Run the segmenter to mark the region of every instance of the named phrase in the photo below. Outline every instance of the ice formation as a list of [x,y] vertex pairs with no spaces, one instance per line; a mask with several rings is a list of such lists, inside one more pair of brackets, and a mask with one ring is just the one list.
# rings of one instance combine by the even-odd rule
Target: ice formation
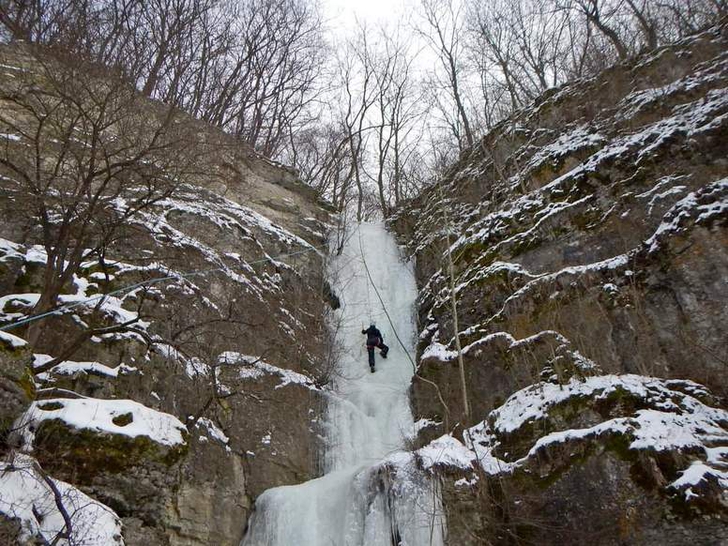
[[[416,337],[413,306],[417,294],[412,265],[402,261],[399,249],[382,224],[361,224],[350,233],[342,253],[332,263],[329,271],[334,289],[342,302],[332,326],[337,333],[338,365],[327,412],[325,476],[299,485],[269,489],[257,499],[255,512],[242,546],[329,546],[383,546],[393,544],[412,546],[441,546],[444,528],[436,486],[416,470],[412,455],[400,452],[414,425],[408,399],[408,391],[413,372],[414,344]],[[391,349],[386,361],[377,355],[376,373],[370,373],[361,330],[374,321]]]

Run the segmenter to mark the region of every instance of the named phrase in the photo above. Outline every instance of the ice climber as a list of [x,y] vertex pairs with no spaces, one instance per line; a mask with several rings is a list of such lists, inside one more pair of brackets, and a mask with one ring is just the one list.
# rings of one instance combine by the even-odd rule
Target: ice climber
[[389,350],[388,346],[384,344],[381,332],[377,329],[375,324],[371,323],[368,329],[362,330],[362,334],[367,336],[366,344],[370,369],[373,374],[375,370],[375,365],[374,352],[375,348],[380,348],[380,355],[385,359]]

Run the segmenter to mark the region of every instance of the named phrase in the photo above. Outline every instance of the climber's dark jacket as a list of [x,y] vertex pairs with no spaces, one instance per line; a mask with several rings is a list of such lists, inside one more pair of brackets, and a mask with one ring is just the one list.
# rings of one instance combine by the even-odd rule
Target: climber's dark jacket
[[380,331],[374,326],[370,326],[367,330],[362,330],[362,334],[367,335],[367,346],[378,347],[383,340],[383,337]]
[[366,330],[362,330],[362,334],[366,335],[367,337],[366,345],[368,354],[368,361],[373,372],[375,363],[374,356],[374,349],[379,348],[382,357],[386,358],[389,348],[383,341],[383,337],[380,331],[373,325]]

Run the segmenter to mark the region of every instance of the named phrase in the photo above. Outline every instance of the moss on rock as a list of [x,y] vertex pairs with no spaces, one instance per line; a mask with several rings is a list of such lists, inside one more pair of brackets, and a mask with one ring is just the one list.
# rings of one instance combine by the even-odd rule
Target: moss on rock
[[155,463],[172,466],[186,456],[188,449],[187,443],[172,447],[159,444],[145,436],[128,437],[124,435],[101,433],[85,429],[72,429],[60,420],[54,419],[41,422],[36,432],[35,450],[44,467],[63,476],[75,476],[79,483],[90,484],[95,476],[106,473],[117,474],[130,468],[148,463]]

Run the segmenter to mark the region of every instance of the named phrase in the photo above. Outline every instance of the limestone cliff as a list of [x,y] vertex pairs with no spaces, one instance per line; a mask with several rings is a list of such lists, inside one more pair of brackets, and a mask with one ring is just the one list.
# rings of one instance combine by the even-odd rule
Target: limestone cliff
[[[323,274],[328,211],[288,168],[267,161],[225,134],[129,91],[122,94],[93,70],[27,48],[3,46],[0,50],[0,96],[2,163],[0,170],[0,326],[8,326],[36,312],[48,279],[48,232],[61,241],[63,225],[80,233],[70,244],[106,236],[103,245],[85,255],[57,298],[57,312],[42,319],[42,329],[38,321],[2,332],[0,394],[3,464],[0,511],[5,515],[0,537],[29,543],[41,536],[50,541],[68,526],[52,493],[60,490],[72,517],[74,544],[181,545],[237,545],[242,536],[253,498],[268,487],[301,482],[317,475],[319,386],[326,382],[328,370],[326,310],[329,306]],[[94,206],[94,197],[103,202],[80,228],[76,219]],[[104,505],[116,513],[108,522],[93,511]],[[80,195],[78,172],[95,178]],[[61,354],[72,340],[78,340],[70,354]],[[139,142],[150,142],[143,153],[135,150]],[[152,196],[161,179],[170,183]]]
[[[728,230],[728,29],[725,25],[608,70],[590,80],[578,81],[552,91],[498,125],[432,186],[391,220],[417,261],[420,321],[419,376],[412,388],[415,416],[420,418],[419,452],[422,463],[442,478],[450,544],[721,544],[728,534],[728,373]],[[454,290],[471,416],[464,417],[451,303]]]

